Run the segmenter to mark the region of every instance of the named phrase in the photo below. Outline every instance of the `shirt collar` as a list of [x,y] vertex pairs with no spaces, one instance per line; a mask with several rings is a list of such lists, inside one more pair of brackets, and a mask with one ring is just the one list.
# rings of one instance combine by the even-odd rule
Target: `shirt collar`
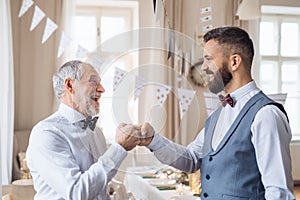
[[70,107],[63,103],[60,103],[58,110],[58,113],[64,117],[69,121],[72,123],[79,121],[86,118],[84,115]]
[[247,84],[236,90],[230,94],[230,95],[234,101],[238,101],[241,98],[249,93],[254,90],[257,90],[258,89],[256,85],[255,81],[252,81]]

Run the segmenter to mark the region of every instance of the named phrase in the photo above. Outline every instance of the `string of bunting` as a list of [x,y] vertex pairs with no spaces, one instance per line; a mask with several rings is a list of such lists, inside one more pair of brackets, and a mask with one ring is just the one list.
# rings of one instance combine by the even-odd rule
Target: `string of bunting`
[[[166,21],[167,26],[170,31],[168,41],[168,49],[167,60],[174,57],[174,69],[178,72],[180,76],[185,74],[186,70],[186,60],[190,60],[191,63],[193,60],[195,45],[191,46],[186,52],[181,49],[185,44],[178,44],[180,43],[179,39],[178,42],[172,27],[164,1],[165,0],[153,0],[154,13],[156,16],[156,21],[161,21],[163,14]],[[203,34],[213,28],[212,21],[212,0],[207,1],[203,0],[200,3],[201,7],[200,8],[199,19],[196,24],[197,29],[194,33],[194,40],[197,41],[198,45],[203,46],[202,41]]]
[[[58,28],[58,25],[54,21],[47,17],[44,11],[37,5],[35,5],[31,25],[29,30],[32,31],[39,25],[44,18],[46,18],[46,22],[41,43],[44,44]],[[135,87],[134,99],[136,100],[140,95],[142,91],[148,84],[155,85],[157,94],[157,102],[159,106],[163,106],[172,87],[170,86],[159,83],[151,83],[141,77],[136,76]],[[180,117],[182,118],[188,109],[195,95],[195,91],[186,89],[178,88],[177,92],[179,99]],[[153,0],[154,10],[156,14],[156,21],[160,21],[164,13],[169,29],[172,29],[165,6],[164,1],[162,0]],[[168,59],[174,55],[175,48],[182,53],[182,64],[181,73],[184,72],[184,68],[185,60],[183,51],[178,48],[175,44],[175,35],[173,31],[170,31]],[[73,39],[62,30],[58,50],[57,57],[60,57],[64,52],[67,46],[68,46],[72,43]],[[118,86],[126,75],[127,72],[116,67],[114,80],[113,85],[114,92]],[[19,13],[18,17],[21,17],[36,3],[32,0],[23,0]],[[80,45],[77,45],[76,58],[81,59],[90,55],[89,51]],[[206,16],[201,18],[201,22],[204,23],[211,21],[211,16]],[[211,6],[206,8],[200,9],[202,14],[206,13],[211,12]],[[104,62],[101,58],[93,56],[94,61],[100,64]],[[213,26],[206,26],[205,29],[208,29]]]
[[[202,4],[205,4],[204,7],[200,8],[200,17],[199,21],[200,25],[200,34],[198,34],[197,38],[194,39],[201,39],[203,38],[203,34],[208,31],[212,29],[213,28],[212,21],[212,14],[211,16],[212,10],[211,0],[207,1],[203,1]],[[207,3],[207,2],[209,2],[208,6]]]
[[[155,82],[155,83],[147,81],[147,80],[140,76],[135,76],[134,98],[135,101],[141,94],[144,88],[149,85],[154,85],[155,87],[156,93],[157,105],[161,106],[162,107],[164,103],[167,99],[168,95],[171,91],[172,87],[171,86]],[[186,89],[178,88],[177,90],[177,94],[179,101],[180,115],[181,120],[188,109],[194,97],[195,93],[195,91]],[[116,66],[115,71],[113,87],[114,92],[121,83],[124,78],[124,77],[129,73],[117,67]]]
[[[40,24],[42,20],[46,17],[46,22],[41,43],[43,44],[50,38],[53,33],[57,30],[58,26],[55,22],[48,17],[46,15],[44,11],[37,5],[36,6],[34,0],[23,0],[22,3],[21,8],[20,8],[18,17],[20,18],[21,17],[34,5],[34,11],[30,28],[30,31],[32,31]],[[57,57],[59,58],[64,52],[67,46],[71,45],[73,39],[69,36],[63,31],[62,31],[58,49]],[[77,49],[75,55],[77,59],[81,59],[90,55],[90,52],[79,44],[77,44]],[[99,61],[99,59],[101,60],[101,58],[94,58]],[[105,62],[101,61],[101,63]]]

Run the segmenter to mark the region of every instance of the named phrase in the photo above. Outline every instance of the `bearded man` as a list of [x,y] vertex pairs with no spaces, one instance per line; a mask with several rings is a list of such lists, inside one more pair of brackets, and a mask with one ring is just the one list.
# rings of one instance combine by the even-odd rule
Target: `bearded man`
[[204,127],[193,142],[186,147],[177,144],[156,133],[152,128],[149,134],[153,136],[143,140],[141,144],[149,148],[161,162],[190,173],[200,169],[201,173],[201,184],[202,188],[201,199],[220,200],[220,199],[237,200],[247,199],[252,200],[260,200],[264,199],[271,200],[295,199],[293,192],[293,180],[291,172],[291,161],[289,145],[292,137],[287,115],[282,105],[271,100],[257,87],[251,75],[251,69],[254,53],[253,43],[247,32],[237,27],[228,27],[215,28],[204,35],[204,62],[202,66],[208,77],[208,86],[211,92],[218,94],[222,91],[226,93],[226,97],[221,97],[222,105],[208,117]]
[[65,199],[82,200],[94,199],[97,200],[105,200],[110,199],[107,193],[107,184],[115,175],[119,166],[126,156],[128,151],[140,143],[140,139],[135,136],[135,130],[132,125],[120,124],[116,131],[116,138],[114,143],[108,148],[104,136],[99,127],[96,126],[99,110],[99,100],[105,91],[102,85],[99,75],[92,65],[76,60],[64,64],[53,77],[53,85],[54,91],[60,103],[58,110],[50,116],[36,124],[32,130],[26,155],[27,159],[27,163],[34,182],[34,188],[36,191],[35,200],[61,200]]

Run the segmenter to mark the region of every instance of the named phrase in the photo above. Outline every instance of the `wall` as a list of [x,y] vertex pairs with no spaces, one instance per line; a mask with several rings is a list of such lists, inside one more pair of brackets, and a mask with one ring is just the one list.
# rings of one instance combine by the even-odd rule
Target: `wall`
[[[57,32],[50,37],[43,45],[41,42],[45,24],[45,18],[31,33],[29,30],[34,9],[34,5],[19,19],[18,15],[22,0],[11,1],[13,37],[14,59],[15,95],[15,117],[14,126],[16,130],[27,129],[31,129],[34,124],[51,113],[53,104],[52,75],[55,69],[56,63],[56,39],[60,37]],[[60,1],[46,1],[38,0],[34,2],[47,14],[45,15],[57,23],[59,23]]]

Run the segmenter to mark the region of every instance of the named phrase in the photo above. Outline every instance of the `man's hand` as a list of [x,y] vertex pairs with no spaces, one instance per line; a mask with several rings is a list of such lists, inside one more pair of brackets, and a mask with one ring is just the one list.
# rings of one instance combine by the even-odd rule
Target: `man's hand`
[[152,126],[147,122],[146,122],[142,124],[141,129],[141,141],[138,145],[142,146],[146,146],[150,144],[154,136],[155,131],[154,130]]
[[122,123],[117,127],[115,141],[121,145],[126,151],[129,151],[133,149],[137,145],[141,144],[141,140],[140,135],[141,135],[140,130],[141,129],[140,126],[133,126],[132,124],[128,124]]

